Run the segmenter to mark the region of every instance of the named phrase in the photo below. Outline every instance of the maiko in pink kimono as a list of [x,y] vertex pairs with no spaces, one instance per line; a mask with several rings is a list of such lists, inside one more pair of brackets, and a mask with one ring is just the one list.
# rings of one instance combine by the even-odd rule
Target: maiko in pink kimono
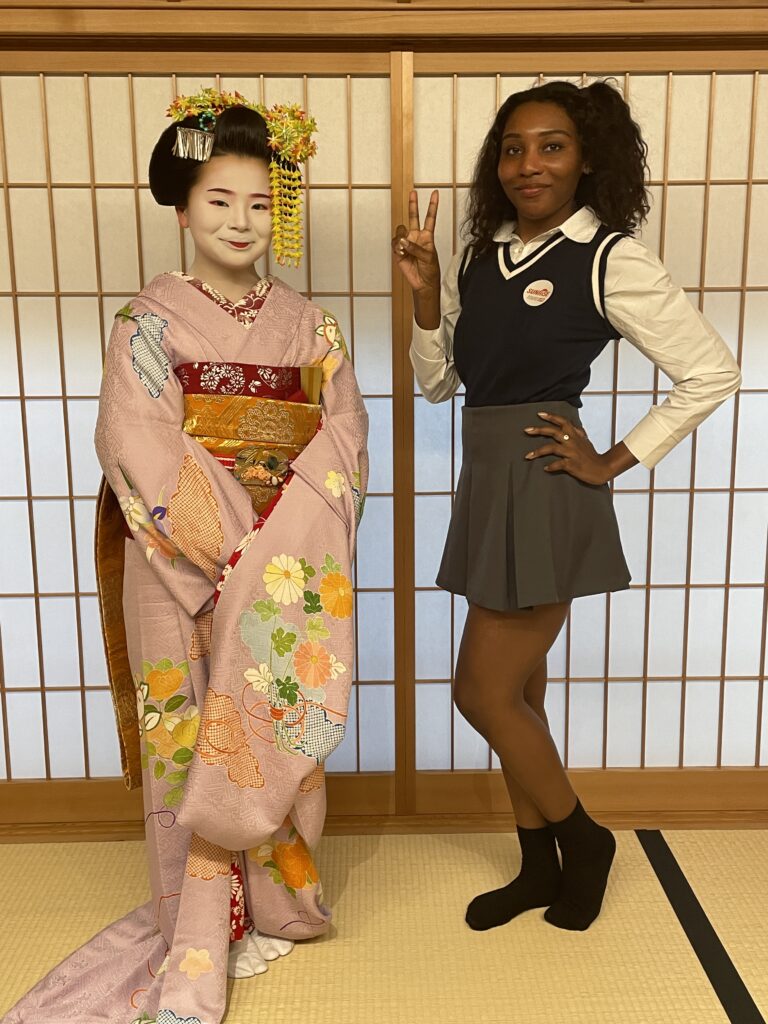
[[5,1024],[220,1024],[225,1015],[226,977],[252,977],[292,950],[294,941],[319,936],[331,921],[312,853],[321,835],[325,812],[324,761],[343,738],[353,659],[351,564],[367,479],[367,416],[335,317],[275,278],[259,278],[253,265],[272,243],[279,263],[300,257],[300,165],[314,152],[313,123],[299,108],[255,108],[241,96],[205,90],[196,97],[179,98],[169,111],[177,122],[161,135],[150,164],[150,187],[159,204],[173,206],[196,244],[190,273],[161,273],[116,315],[104,371],[96,445],[105,478],[98,515],[97,557],[105,636],[127,783],[143,787],[152,900],[102,932],[55,969],[10,1011]]

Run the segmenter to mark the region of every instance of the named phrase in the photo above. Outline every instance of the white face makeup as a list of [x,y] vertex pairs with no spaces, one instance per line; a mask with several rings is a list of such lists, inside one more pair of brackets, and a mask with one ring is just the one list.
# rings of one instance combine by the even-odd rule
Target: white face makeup
[[190,191],[186,209],[177,208],[179,223],[190,230],[195,246],[194,275],[206,280],[239,275],[251,267],[269,248],[272,232],[269,176],[267,162],[261,159],[232,155],[214,156],[201,167],[197,181]]

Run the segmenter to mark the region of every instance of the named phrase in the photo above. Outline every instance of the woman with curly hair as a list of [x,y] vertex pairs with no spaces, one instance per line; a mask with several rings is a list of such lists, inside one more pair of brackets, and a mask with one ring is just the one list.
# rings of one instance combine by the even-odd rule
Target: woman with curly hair
[[[655,256],[633,234],[648,213],[645,183],[647,148],[619,91],[602,81],[583,88],[558,80],[510,96],[499,109],[478,156],[465,227],[469,245],[451,261],[442,284],[434,238],[439,196],[433,192],[422,228],[415,191],[410,195],[410,228],[398,227],[392,245],[398,267],[414,292],[415,322],[411,359],[423,393],[430,402],[449,400],[463,383],[466,394],[462,421],[463,462],[437,585],[467,598],[469,608],[456,668],[456,706],[497,752],[514,809],[522,855],[521,872],[508,886],[473,898],[465,920],[476,931],[495,927],[532,908],[546,907],[545,920],[562,929],[585,930],[599,915],[616,846],[612,833],[589,817],[573,790],[548,727],[545,709],[546,655],[560,631],[574,597],[628,589],[630,576],[622,550],[608,482],[639,462],[650,469],[740,387],[740,371],[723,340],[692,306]],[[593,362],[610,341],[624,336],[673,381],[670,394],[607,452],[595,451],[577,413]]]

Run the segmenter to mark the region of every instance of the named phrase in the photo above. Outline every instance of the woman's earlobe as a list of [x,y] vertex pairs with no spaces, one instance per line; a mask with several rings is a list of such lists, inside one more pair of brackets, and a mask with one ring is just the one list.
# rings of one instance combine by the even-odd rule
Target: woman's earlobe
[[177,217],[179,223],[182,228],[186,228],[189,226],[188,222],[188,218],[186,212],[186,208],[176,206],[175,209]]

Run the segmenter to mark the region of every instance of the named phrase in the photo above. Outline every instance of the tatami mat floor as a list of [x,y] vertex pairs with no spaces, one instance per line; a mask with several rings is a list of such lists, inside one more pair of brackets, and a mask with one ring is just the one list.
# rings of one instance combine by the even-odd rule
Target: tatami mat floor
[[[330,936],[297,946],[290,957],[273,965],[265,976],[232,983],[227,1024],[364,1024],[438,1024],[720,1024],[729,1021],[633,832],[616,832],[619,848],[602,915],[587,933],[566,933],[549,926],[536,910],[493,932],[473,933],[462,922],[464,906],[476,892],[505,883],[517,869],[513,842],[506,835],[452,835],[333,837],[323,839],[319,860],[335,923]],[[149,896],[142,843],[1,845],[2,910],[0,921],[0,1015],[41,976],[101,927],[133,908]],[[768,890],[768,832],[672,832],[666,837],[761,1012],[768,1013],[768,930],[765,901]]]

